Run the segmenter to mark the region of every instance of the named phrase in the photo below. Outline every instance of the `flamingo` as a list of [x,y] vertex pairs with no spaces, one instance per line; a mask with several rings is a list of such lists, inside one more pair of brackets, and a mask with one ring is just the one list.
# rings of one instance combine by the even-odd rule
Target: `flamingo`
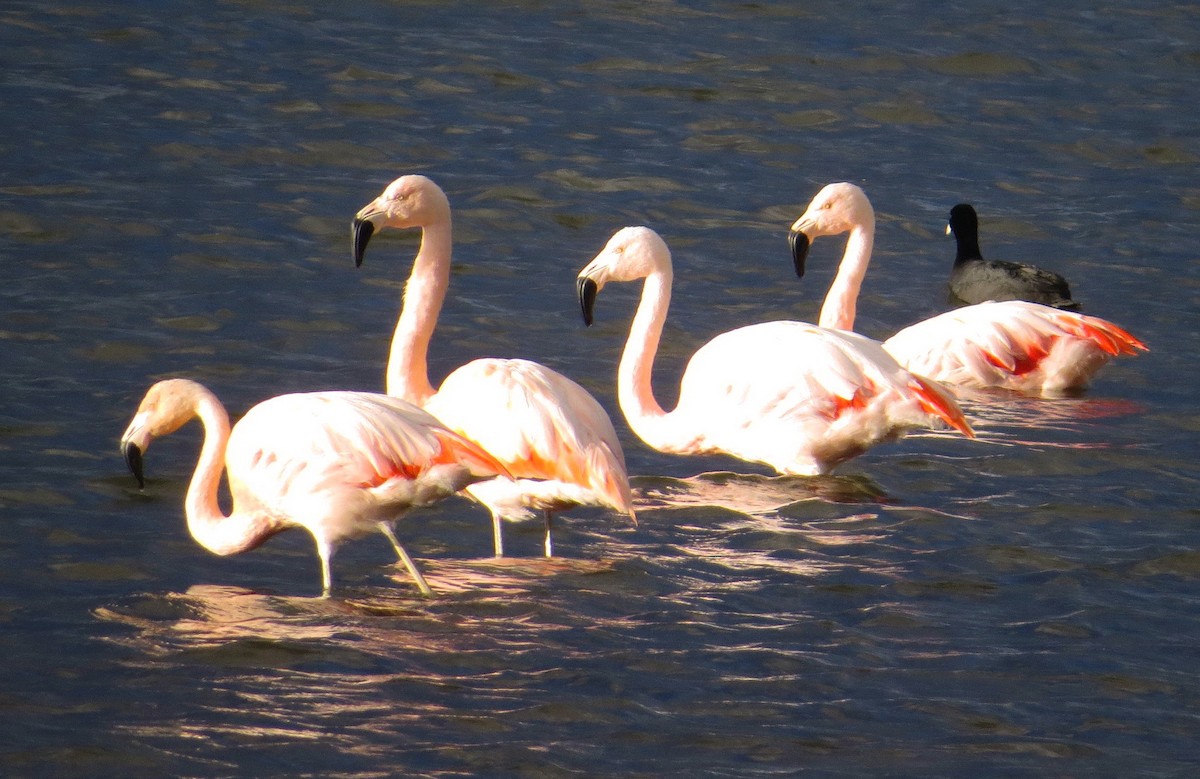
[[577,283],[585,324],[591,325],[596,297],[606,283],[644,280],[642,293],[617,372],[618,401],[632,430],[648,445],[662,452],[682,454],[722,453],[768,465],[783,475],[820,475],[880,442],[898,437],[911,428],[926,426],[937,416],[966,435],[974,435],[953,398],[938,385],[901,368],[879,345],[862,336],[792,321],[774,321],[743,327],[716,336],[693,355],[682,377],[678,402],[674,410],[665,412],[655,398],[651,384],[652,369],[669,306],[673,274],[670,251],[661,237],[649,227],[626,227],[616,232],[597,256],[579,273]]
[[[883,342],[883,347],[906,369],[948,385],[976,388],[1004,388],[1028,394],[1051,396],[1081,390],[1111,357],[1148,349],[1142,342],[1122,328],[1106,320],[1026,301],[1011,300],[981,303],[946,312],[905,328]],[[874,211],[862,189],[844,181],[824,187],[792,226],[789,236],[797,275],[803,276],[805,262],[812,238],[849,232],[839,270],[822,307],[819,322],[824,326],[852,331],[856,314],[856,302],[872,253],[875,221]]]
[[[300,526],[313,536],[320,561],[323,596],[328,598],[332,584],[330,560],[340,542],[377,529],[387,537],[423,595],[433,592],[390,526],[411,508],[431,505],[480,480],[507,474],[505,467],[477,445],[453,433],[425,411],[396,398],[361,392],[322,392],[280,395],[257,404],[231,429],[226,409],[209,389],[193,380],[166,379],[151,386],[121,439],[122,454],[140,486],[144,487],[143,456],[154,439],[171,434],[197,416],[205,429],[204,443],[185,498],[185,514],[192,537],[209,551],[224,556],[253,549],[278,532]],[[226,516],[217,502],[223,462],[232,496],[232,512]]]
[[1072,299],[1068,281],[1062,276],[1052,271],[1032,265],[999,260],[986,260],[981,255],[978,238],[978,217],[972,205],[963,203],[952,207],[945,232],[955,237],[957,246],[955,262],[950,275],[949,287],[953,296],[964,303],[973,304],[987,301],[1024,300],[1063,309],[1078,309],[1080,304]]
[[466,491],[491,512],[495,556],[503,556],[502,520],[525,520],[541,512],[545,525],[544,555],[552,557],[551,529],[554,513],[578,506],[605,506],[636,520],[623,451],[610,418],[598,401],[579,384],[536,362],[520,359],[479,358],[451,372],[436,391],[428,378],[427,351],[449,283],[452,249],[451,205],[442,189],[426,176],[405,175],[390,183],[381,194],[357,213],[353,223],[354,258],[357,267],[376,228],[421,228],[423,237],[408,279],[386,371],[386,393],[420,405],[452,429],[483,447],[505,465],[515,480],[499,479],[472,484]]

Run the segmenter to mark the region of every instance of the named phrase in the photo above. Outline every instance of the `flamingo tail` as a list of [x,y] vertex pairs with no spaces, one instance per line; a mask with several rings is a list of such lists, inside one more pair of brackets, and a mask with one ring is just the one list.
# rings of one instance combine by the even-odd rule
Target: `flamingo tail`
[[1138,350],[1149,351],[1148,347],[1140,340],[1124,329],[1109,321],[1095,317],[1079,315],[1055,317],[1057,324],[1077,336],[1091,341],[1110,355],[1116,356],[1121,354],[1130,355],[1135,354]]
[[438,432],[437,437],[443,447],[437,462],[442,463],[458,462],[468,467],[472,473],[483,477],[502,476],[510,480],[514,477],[507,467],[477,444],[461,436],[448,432]]
[[974,432],[955,400],[951,397],[947,391],[935,382],[913,374],[909,386],[917,396],[922,407],[926,412],[938,417],[968,438],[975,438]]

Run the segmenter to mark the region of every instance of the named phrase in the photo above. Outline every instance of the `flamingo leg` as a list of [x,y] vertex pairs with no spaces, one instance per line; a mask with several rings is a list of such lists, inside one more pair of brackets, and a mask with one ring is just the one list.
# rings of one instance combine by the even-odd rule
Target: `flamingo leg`
[[433,592],[409,555],[399,542],[392,529],[387,523],[379,523],[379,529],[391,543],[400,560],[408,571],[423,596],[433,597]]
[[331,593],[332,583],[330,561],[333,551],[332,545],[317,540],[316,545],[321,568],[322,588],[322,598],[329,598]]
[[492,514],[494,545],[494,553],[495,557],[499,558],[504,556],[502,534],[502,519],[498,514],[493,512]]
[[552,520],[553,516],[551,510],[544,510],[545,535],[544,546],[544,553],[547,558],[553,557],[551,536],[552,526]]

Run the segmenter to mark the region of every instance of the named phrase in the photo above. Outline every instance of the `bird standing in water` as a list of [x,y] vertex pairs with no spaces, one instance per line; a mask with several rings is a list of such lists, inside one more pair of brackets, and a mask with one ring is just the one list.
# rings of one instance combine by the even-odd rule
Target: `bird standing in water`
[[[949,385],[977,388],[1004,388],[1031,394],[1055,395],[1082,389],[1111,357],[1147,349],[1143,343],[1122,328],[1105,320],[1026,301],[1009,300],[971,305],[940,314],[902,329],[881,344],[902,366],[915,373]],[[855,185],[843,182],[825,186],[791,227],[789,236],[796,273],[802,276],[811,241],[817,237],[848,233],[847,243],[834,282],[822,306],[819,322],[826,326],[852,331],[855,324],[857,299],[871,258],[875,227],[874,211],[864,192]]]
[[940,386],[904,370],[876,343],[860,335],[792,321],[775,321],[746,326],[716,336],[692,355],[682,378],[676,408],[666,412],[654,397],[651,376],[670,301],[673,272],[670,252],[661,237],[648,227],[625,227],[612,236],[602,251],[578,274],[577,283],[585,324],[591,324],[596,297],[606,283],[644,280],[642,293],[618,367],[617,386],[619,403],[631,428],[643,441],[659,451],[682,454],[723,453],[745,460],[765,463],[784,475],[819,475],[881,443],[914,428],[930,426],[940,419],[968,436],[973,434],[952,396]]
[[[185,498],[185,514],[192,537],[209,551],[225,556],[253,549],[278,532],[298,526],[312,534],[320,560],[323,594],[328,597],[332,586],[330,560],[340,542],[378,530],[387,537],[423,595],[433,592],[394,534],[392,524],[412,508],[428,506],[453,495],[472,483],[507,473],[503,465],[477,445],[452,432],[427,413],[403,401],[378,394],[354,392],[322,392],[281,395],[256,404],[231,430],[227,411],[213,393],[198,382],[172,378],[152,385],[121,438],[121,452],[140,486],[144,486],[143,456],[154,439],[169,435],[194,418],[200,418],[205,434],[199,458]],[[223,470],[227,475],[232,501],[232,512],[226,515],[219,506],[218,489]]]
[[627,515],[636,522],[623,451],[608,414],[586,389],[561,374],[530,360],[486,358],[473,360],[450,373],[435,391],[428,376],[427,352],[448,287],[452,257],[452,231],[450,203],[442,189],[425,176],[405,175],[391,182],[377,198],[360,210],[353,221],[354,260],[359,266],[373,232],[385,228],[421,228],[421,243],[410,272],[386,370],[386,393],[422,406],[449,427],[483,447],[506,466],[514,480],[496,479],[471,485],[466,492],[487,507],[492,514],[495,555],[503,556],[502,520],[525,520],[540,512],[545,525],[544,554],[552,557],[551,527],[554,513],[581,505],[604,506]]

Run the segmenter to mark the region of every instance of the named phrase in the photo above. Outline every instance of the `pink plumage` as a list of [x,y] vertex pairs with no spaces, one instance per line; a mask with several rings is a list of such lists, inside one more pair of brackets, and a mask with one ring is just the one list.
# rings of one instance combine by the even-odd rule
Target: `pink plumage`
[[[132,472],[142,484],[142,457],[154,439],[170,434],[198,416],[206,432],[201,454],[184,502],[188,527],[195,540],[215,554],[228,555],[255,548],[272,535],[292,527],[304,528],[313,536],[321,563],[323,592],[328,595],[332,584],[329,561],[340,542],[378,530],[388,537],[419,588],[427,595],[432,591],[392,532],[391,524],[413,508],[427,506],[451,496],[476,481],[507,474],[506,468],[480,447],[451,431],[423,410],[401,400],[382,395],[354,392],[318,392],[277,396],[253,406],[231,430],[227,412],[213,393],[195,381],[171,378],[152,385],[122,437],[121,446]],[[219,507],[218,490],[223,470],[227,475],[233,506],[228,516]]]
[[[913,373],[950,385],[977,388],[1003,388],[1031,394],[1053,395],[1083,389],[1112,356],[1133,354],[1148,348],[1141,341],[1113,322],[1035,303],[1013,300],[975,304],[950,311],[909,326],[883,342],[883,347]],[[854,325],[857,298],[870,261],[875,229],[874,211],[861,187],[842,182],[825,186],[791,227],[794,261],[799,271],[812,238],[843,233],[849,234],[838,272],[821,310],[820,323],[850,331]]]
[[877,343],[856,334],[793,321],[775,321],[746,326],[716,336],[695,353],[684,370],[676,409],[665,411],[654,397],[651,375],[669,305],[673,273],[670,252],[660,236],[648,227],[627,227],[615,233],[601,252],[578,274],[578,285],[585,318],[589,323],[596,296],[606,283],[644,280],[642,295],[617,371],[618,400],[631,428],[647,445],[664,452],[684,454],[719,452],[768,465],[783,474],[818,475],[882,442],[941,419],[970,436],[971,430],[953,398],[934,384],[918,379],[902,368]]
[[483,357],[454,370],[435,391],[428,377],[427,351],[449,283],[452,240],[451,210],[446,194],[425,176],[407,175],[394,180],[380,196],[357,212],[353,228],[355,261],[360,264],[368,241],[377,228],[421,228],[423,237],[405,288],[404,303],[395,329],[386,375],[387,393],[423,406],[451,428],[480,445],[505,464],[515,480],[493,480],[472,485],[466,492],[489,508],[492,515],[495,555],[503,555],[501,520],[525,520],[540,512],[545,524],[544,555],[552,556],[551,529],[553,513],[581,505],[604,506],[635,518],[623,451],[609,416],[587,390],[565,376],[533,361]]

